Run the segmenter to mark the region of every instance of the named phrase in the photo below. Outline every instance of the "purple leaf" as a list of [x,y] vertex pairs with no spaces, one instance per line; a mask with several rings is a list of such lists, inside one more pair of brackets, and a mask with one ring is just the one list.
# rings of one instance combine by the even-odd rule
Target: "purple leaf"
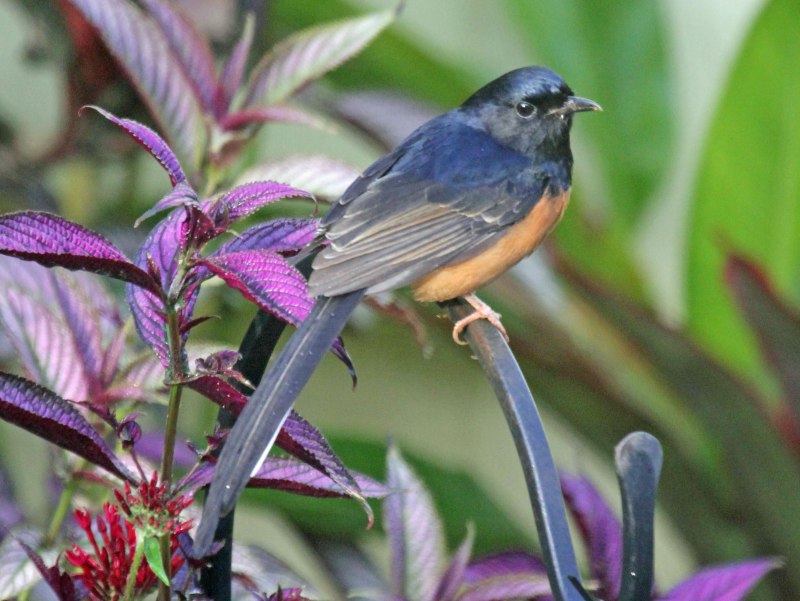
[[540,559],[528,553],[511,551],[500,553],[479,559],[470,563],[464,573],[464,584],[474,584],[482,581],[513,574],[529,574],[546,575],[546,567]]
[[739,601],[744,598],[766,573],[781,566],[782,561],[774,559],[758,559],[732,564],[710,567],[703,569],[676,586],[669,592],[659,599],[659,601]]
[[44,580],[49,586],[59,601],[76,601],[77,595],[75,584],[69,574],[60,570],[57,564],[49,568],[45,564],[43,559],[29,546],[22,541],[17,542],[21,546]]
[[19,529],[0,544],[0,599],[16,599],[20,593],[28,590],[42,579],[35,566],[30,560],[20,542],[32,546],[39,546],[41,539],[41,534],[31,529]]
[[[342,498],[352,496],[336,482],[316,469],[296,459],[268,457],[255,475],[250,478],[247,486],[251,488],[268,488],[313,497],[331,497]],[[189,493],[212,482],[215,465],[209,463],[204,463],[179,483],[179,488],[185,493]],[[363,474],[354,474],[356,482],[364,485],[364,498],[382,498],[389,494],[389,488]]]
[[165,369],[158,357],[148,354],[138,358],[127,366],[123,372],[119,374],[116,381],[105,392],[105,397],[111,401],[123,399],[139,401],[153,402],[156,398],[157,394],[164,386]]
[[71,404],[48,389],[16,376],[0,373],[0,417],[6,421],[23,428],[60,447],[82,457],[125,480],[136,482],[135,478],[114,454],[99,434]]
[[260,181],[244,184],[236,187],[219,197],[214,203],[211,210],[211,216],[218,222],[232,223],[250,215],[265,206],[280,199],[290,197],[312,197],[306,192],[281,183],[269,181]]
[[471,556],[474,540],[474,529],[471,524],[468,524],[467,534],[464,540],[457,550],[444,574],[441,579],[436,593],[434,597],[435,601],[451,601],[462,586],[465,572]]
[[128,282],[136,286],[157,291],[158,287],[150,276],[130,262],[117,248],[101,235],[56,215],[42,212],[26,211],[0,216],[0,253],[26,260],[34,261],[47,267],[58,266],[73,270],[82,270],[101,274]]
[[220,255],[249,250],[268,250],[283,253],[296,253],[304,248],[313,241],[317,234],[318,220],[310,219],[281,218],[258,224],[246,230],[241,234],[221,246],[212,256]]
[[254,16],[251,12],[246,15],[241,37],[233,49],[222,71],[217,89],[217,95],[215,101],[216,114],[218,118],[226,114],[230,107],[232,101],[241,84],[252,44],[254,29]]
[[248,170],[239,177],[240,182],[259,180],[267,180],[284,181],[295,187],[306,191],[318,198],[333,200],[338,199],[355,179],[360,176],[360,171],[349,164],[322,156],[295,156],[258,165]]
[[180,63],[184,74],[193,85],[197,95],[203,106],[209,114],[213,114],[213,103],[216,84],[214,57],[207,41],[196,29],[190,20],[172,3],[164,2],[160,0],[143,0],[143,4],[158,24],[171,50]]
[[240,413],[247,401],[247,397],[231,384],[219,377],[210,375],[204,375],[186,382],[187,386],[211,400],[221,407],[236,415]]
[[591,576],[600,582],[597,594],[600,598],[617,599],[620,590],[622,563],[622,533],[621,524],[603,498],[587,478],[562,473],[560,478],[563,493],[567,507],[577,523],[587,551]]
[[124,131],[155,158],[167,173],[173,186],[185,182],[186,177],[178,160],[169,146],[155,131],[145,125],[129,119],[117,117],[111,113],[99,107],[90,105],[86,108],[91,108],[116,125]]
[[268,52],[254,69],[248,87],[246,106],[256,106],[273,105],[283,102],[301,88],[333,69],[356,54],[374,39],[395,18],[395,10],[390,10],[310,28],[299,32],[285,39]]
[[394,593],[399,597],[419,601],[433,601],[439,582],[439,575],[442,571],[445,547],[442,522],[437,513],[430,494],[408,464],[404,461],[396,447],[390,447],[387,460],[387,485],[398,492],[392,494],[384,500],[383,505],[385,527],[390,544],[392,560],[391,573]]
[[206,127],[200,102],[194,92],[193,86],[184,73],[180,62],[172,52],[163,33],[156,23],[128,0],[69,0],[98,31],[111,53],[124,68],[167,137],[182,157],[191,158],[193,164],[197,164],[205,144]]
[[167,194],[150,209],[140,216],[134,223],[134,227],[138,227],[143,221],[156,214],[164,210],[184,205],[194,205],[198,202],[196,192],[185,182],[180,182]]
[[265,601],[310,601],[312,600],[304,596],[301,588],[293,588],[285,589],[279,588],[277,591],[268,596],[264,596],[261,598]]
[[89,397],[89,381],[78,360],[78,352],[74,345],[74,341],[63,322],[56,317],[47,306],[14,288],[8,288],[0,298],[0,319],[26,373],[32,380],[56,391],[59,395],[72,400],[83,400]]
[[277,122],[303,125],[329,132],[335,131],[335,125],[331,120],[320,114],[296,106],[282,104],[265,107],[243,109],[225,115],[220,121],[219,125],[226,132],[236,131],[252,125],[257,125],[268,122]]
[[503,599],[538,599],[542,600],[551,598],[551,592],[547,576],[543,574],[510,574],[490,580],[483,581],[467,587],[456,597],[456,601],[495,601]]
[[[156,465],[160,462],[163,456],[164,431],[150,431],[144,433],[141,438],[136,444],[135,448],[138,455]],[[193,451],[188,444],[176,444],[174,451],[174,466],[187,470],[193,467],[197,462],[197,456]]]
[[255,303],[264,310],[293,325],[300,323],[308,314],[313,305],[313,301],[308,295],[305,280],[298,270],[287,263],[283,257],[272,251],[250,250],[209,257],[199,262],[232,287],[237,290],[247,299]]
[[[186,215],[184,211],[174,210],[168,217],[156,225],[140,248],[135,263],[145,269],[151,261],[160,273],[160,283],[163,290],[169,290],[177,270],[177,257],[184,241]],[[169,349],[165,306],[160,296],[136,287],[128,286],[126,292],[128,301],[137,331],[144,342],[149,344],[165,366],[169,365]]]

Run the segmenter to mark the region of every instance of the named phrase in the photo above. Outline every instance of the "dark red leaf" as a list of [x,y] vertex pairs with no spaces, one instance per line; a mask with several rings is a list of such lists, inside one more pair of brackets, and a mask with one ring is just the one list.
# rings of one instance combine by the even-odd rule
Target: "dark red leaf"
[[136,482],[136,479],[114,454],[99,434],[69,402],[43,387],[22,378],[0,372],[0,417],[6,421],[23,428],[60,447],[76,454],[129,482]]
[[0,253],[26,260],[34,261],[47,267],[58,266],[73,270],[89,271],[122,280],[139,287],[158,292],[158,286],[148,274],[129,261],[114,245],[101,235],[59,216],[43,212],[25,211],[0,216]]
[[67,573],[60,570],[57,564],[48,568],[41,557],[28,545],[19,539],[17,542],[23,549],[37,569],[46,583],[48,584],[59,601],[74,601],[78,598],[76,588],[71,576]]
[[214,402],[221,407],[229,411],[235,415],[239,414],[248,400],[246,396],[240,392],[237,388],[225,380],[217,376],[211,375],[204,375],[197,378],[187,381],[186,385]]

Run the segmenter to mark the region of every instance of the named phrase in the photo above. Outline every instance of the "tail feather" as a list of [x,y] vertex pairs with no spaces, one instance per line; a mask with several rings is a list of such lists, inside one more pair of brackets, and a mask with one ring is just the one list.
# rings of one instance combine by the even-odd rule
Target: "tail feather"
[[219,518],[232,510],[252,473],[270,449],[293,403],[325,354],[366,292],[359,290],[338,296],[319,298],[313,310],[290,339],[276,360],[269,368],[248,402],[228,436],[216,466],[215,474],[206,499],[202,518],[194,542],[194,553],[197,558],[207,555],[213,543],[213,537]]

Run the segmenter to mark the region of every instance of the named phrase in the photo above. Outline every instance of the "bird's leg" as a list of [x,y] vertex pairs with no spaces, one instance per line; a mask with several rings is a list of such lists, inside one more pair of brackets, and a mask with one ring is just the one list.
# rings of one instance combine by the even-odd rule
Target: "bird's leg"
[[473,322],[479,319],[486,319],[499,330],[508,343],[509,338],[500,320],[501,315],[493,310],[489,305],[482,301],[474,294],[469,294],[461,297],[466,301],[476,310],[467,316],[457,321],[454,326],[452,335],[455,342],[461,345],[465,345],[468,343],[462,339],[460,335],[464,328]]

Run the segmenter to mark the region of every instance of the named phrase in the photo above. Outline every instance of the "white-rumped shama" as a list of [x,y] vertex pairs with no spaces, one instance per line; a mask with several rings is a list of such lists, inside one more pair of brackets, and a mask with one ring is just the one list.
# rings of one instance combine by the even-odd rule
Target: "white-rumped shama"
[[411,285],[416,299],[423,301],[445,301],[464,295],[477,311],[454,326],[454,339],[469,322],[486,317],[502,330],[498,316],[472,294],[535,250],[560,219],[568,202],[573,159],[569,139],[573,113],[601,109],[595,102],[577,96],[557,74],[543,67],[526,67],[509,72],[479,90],[458,107],[423,124],[394,149],[367,168],[323,217],[314,247],[327,243],[314,259],[308,289],[317,299],[315,307],[270,367],[228,435],[218,462],[195,541],[195,556],[203,556],[210,550],[218,518],[231,510],[254,469],[263,461],[297,395],[364,295]]

